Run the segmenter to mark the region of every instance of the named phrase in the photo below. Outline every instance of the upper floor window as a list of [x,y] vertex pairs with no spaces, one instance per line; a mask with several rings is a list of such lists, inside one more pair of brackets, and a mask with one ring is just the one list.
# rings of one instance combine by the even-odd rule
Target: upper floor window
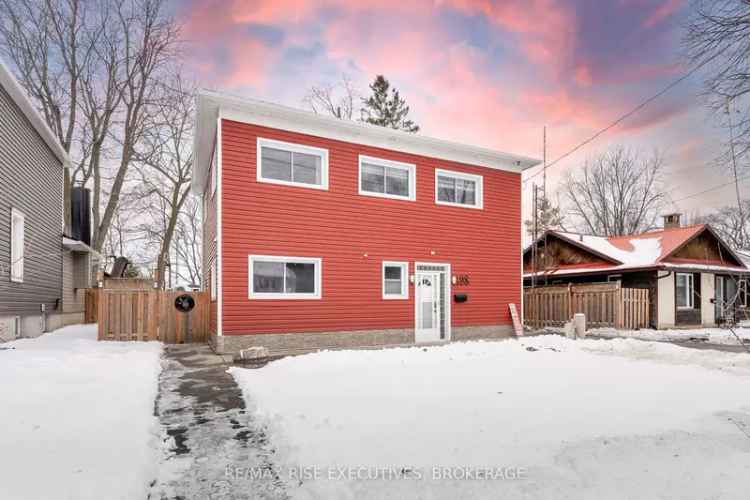
[[473,208],[483,208],[483,177],[479,175],[475,175],[451,171],[436,169],[436,176],[435,180],[436,188],[436,203],[446,205],[459,206]]
[[382,197],[409,200],[414,201],[416,197],[416,169],[415,165],[359,155],[359,194]]
[[324,149],[272,140],[268,139],[258,138],[257,145],[257,181],[328,190],[328,151]]
[[25,217],[23,213],[14,208],[11,211],[11,223],[10,234],[11,238],[10,259],[10,280],[16,282],[23,282],[24,276],[24,249],[25,227]]

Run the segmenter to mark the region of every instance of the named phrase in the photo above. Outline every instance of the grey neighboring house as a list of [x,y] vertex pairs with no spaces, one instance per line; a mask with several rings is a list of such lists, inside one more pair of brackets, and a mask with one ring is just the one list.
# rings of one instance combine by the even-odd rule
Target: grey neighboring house
[[[90,236],[82,236],[80,219],[88,220],[87,207],[76,206],[79,222],[74,231],[65,230],[72,227],[64,221],[63,200],[63,169],[69,166],[68,156],[6,66],[0,60],[0,341],[23,337],[32,337],[65,325],[82,322],[84,313],[84,289],[91,285],[91,257],[97,255],[89,248]],[[76,198],[79,202],[88,200],[86,191],[79,187]]]

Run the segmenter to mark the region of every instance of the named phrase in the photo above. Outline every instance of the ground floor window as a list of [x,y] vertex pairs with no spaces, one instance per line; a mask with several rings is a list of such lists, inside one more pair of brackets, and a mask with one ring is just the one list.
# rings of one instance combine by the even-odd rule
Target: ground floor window
[[319,299],[321,295],[321,258],[249,255],[249,298],[254,299]]
[[382,271],[382,291],[384,299],[408,299],[407,277],[408,273],[408,262],[398,262],[384,261]]
[[676,273],[676,304],[679,309],[694,309],[694,275],[686,273]]

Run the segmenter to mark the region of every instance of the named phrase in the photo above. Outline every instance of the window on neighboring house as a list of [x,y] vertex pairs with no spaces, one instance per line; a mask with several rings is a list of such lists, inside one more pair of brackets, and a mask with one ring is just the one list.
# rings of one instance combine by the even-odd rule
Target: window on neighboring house
[[324,149],[259,138],[257,148],[258,152],[257,181],[321,189],[328,189],[328,151]]
[[739,280],[738,303],[743,307],[747,307],[748,300],[747,293],[748,295],[747,284],[747,279],[743,278]]
[[25,225],[25,218],[24,214],[16,209],[11,209],[11,241],[10,264],[10,279],[14,282],[23,282],[24,276],[24,262],[25,258],[24,251]]
[[416,165],[403,163],[360,155],[359,160],[359,177],[360,183],[359,194],[382,197],[415,201],[416,187]]
[[254,299],[321,299],[321,259],[317,258],[250,255],[249,260],[249,298]]
[[477,208],[483,208],[483,178],[482,176],[436,169],[436,203],[438,204]]
[[211,300],[214,301],[217,299],[218,279],[218,259],[215,257],[211,267],[211,277],[210,286]]
[[407,283],[408,273],[408,262],[394,262],[384,261],[382,267],[382,293],[383,299],[408,299],[408,287]]
[[694,309],[694,275],[686,273],[676,273],[676,304],[678,309]]

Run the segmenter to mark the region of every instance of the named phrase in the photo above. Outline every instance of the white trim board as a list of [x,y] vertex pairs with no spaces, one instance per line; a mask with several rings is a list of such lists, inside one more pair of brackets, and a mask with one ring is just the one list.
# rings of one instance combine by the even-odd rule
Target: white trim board
[[205,188],[205,179],[210,153],[210,138],[214,131],[213,119],[220,113],[226,119],[351,143],[407,153],[498,170],[519,173],[540,163],[537,159],[475,146],[467,145],[359,122],[344,120],[254,99],[244,98],[213,91],[204,90],[198,93],[196,127],[194,150],[196,155],[192,188],[195,193],[200,193]]

